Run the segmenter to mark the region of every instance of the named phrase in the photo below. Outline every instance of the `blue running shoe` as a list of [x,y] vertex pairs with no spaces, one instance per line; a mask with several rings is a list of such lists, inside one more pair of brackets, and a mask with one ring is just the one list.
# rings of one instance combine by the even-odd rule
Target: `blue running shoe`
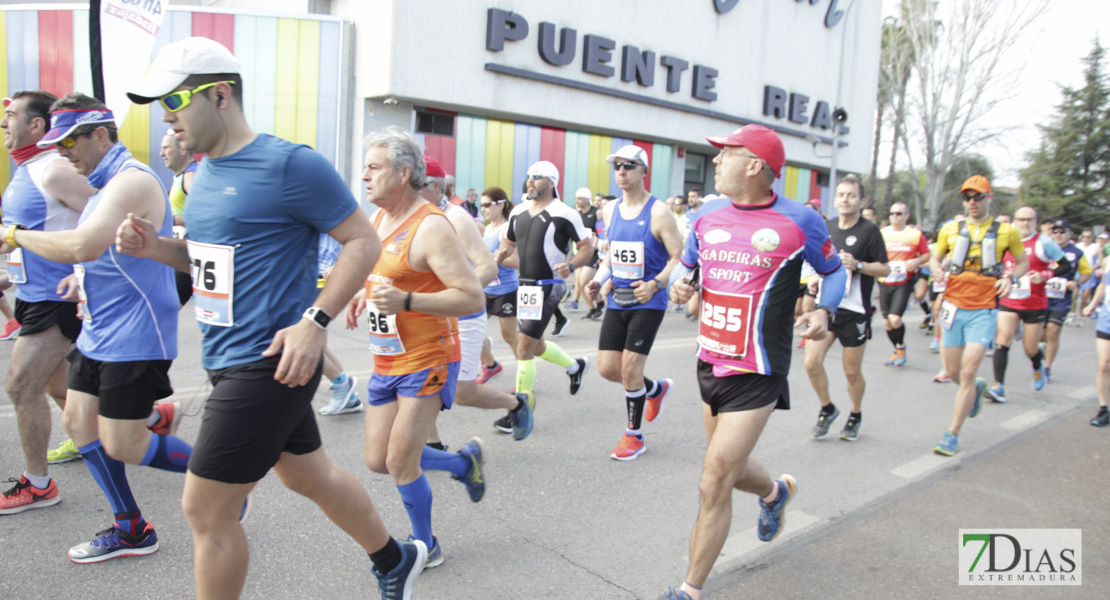
[[980,413],[982,406],[982,400],[988,386],[986,380],[978,376],[975,381],[976,388],[976,392],[971,410],[968,414],[969,418],[974,418]]
[[463,482],[473,503],[479,502],[483,497],[486,485],[482,468],[484,461],[484,452],[483,443],[480,438],[476,437],[466,443],[458,453],[470,461],[470,466],[464,476],[454,478]]
[[1047,382],[1047,379],[1045,373],[1045,368],[1042,363],[1041,368],[1033,370],[1033,375],[1032,384],[1035,391],[1043,390]]
[[324,416],[329,416],[363,411],[364,407],[359,399],[358,388],[358,378],[353,376],[347,376],[344,384],[330,386],[329,391],[331,402],[317,412]]
[[101,562],[121,557],[149,555],[159,550],[158,538],[152,525],[148,521],[141,535],[129,536],[122,531],[114,527],[98,532],[94,540],[75,546],[68,551],[68,557],[73,563],[84,564]]
[[[445,560],[437,537],[433,536],[433,541],[432,548],[428,550],[424,567],[426,569],[437,567],[443,564]],[[416,540],[413,535],[409,535],[407,541],[412,542]]]
[[934,337],[930,345],[930,351],[933,353],[939,353],[940,347],[939,342],[939,338]]
[[942,439],[934,448],[935,453],[946,456],[952,456],[958,452],[958,437],[950,431],[946,431]]
[[1100,407],[1099,411],[1096,415],[1095,418],[1090,421],[1090,424],[1097,427],[1105,427],[1110,426],[1110,412],[1107,411],[1106,407]]
[[402,560],[394,569],[384,574],[378,571],[376,567],[372,567],[372,572],[378,580],[380,593],[383,600],[411,600],[413,582],[424,569],[428,554],[425,544],[419,540],[398,542],[402,555]]
[[1004,384],[995,382],[997,383],[989,387],[986,393],[995,403],[1006,403]]
[[532,431],[534,423],[533,418],[533,411],[535,403],[533,392],[517,393],[516,398],[523,404],[519,409],[509,412],[509,418],[511,423],[513,438],[517,441],[525,440]]
[[664,595],[665,600],[692,600],[690,596],[685,592],[680,590],[676,590],[673,586],[668,588]]
[[1053,381],[1051,374],[1051,369],[1045,365],[1044,370],[1046,383],[1052,383]]
[[779,496],[773,505],[768,505],[760,499],[761,512],[757,526],[758,536],[761,541],[770,542],[781,532],[784,521],[784,509],[796,494],[797,483],[791,475],[784,475],[779,479],[775,480],[775,485],[779,487]]

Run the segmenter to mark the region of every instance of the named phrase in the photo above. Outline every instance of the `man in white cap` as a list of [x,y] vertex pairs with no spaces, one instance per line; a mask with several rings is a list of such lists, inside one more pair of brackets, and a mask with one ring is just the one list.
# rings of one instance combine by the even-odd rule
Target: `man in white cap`
[[590,319],[594,317],[595,306],[594,302],[585,292],[585,287],[591,280],[598,266],[597,241],[595,230],[598,218],[598,209],[591,204],[592,194],[590,188],[582,187],[575,192],[575,208],[581,216],[585,228],[589,231],[595,247],[594,253],[590,261],[581,268],[575,271],[574,290],[571,300],[563,305],[569,310],[578,311],[578,299],[584,298],[589,310],[583,318]]
[[[182,506],[194,536],[194,568],[197,598],[239,597],[248,569],[247,539],[239,521],[241,506],[254,486],[272,467],[286,486],[311,499],[370,555],[383,598],[409,598],[414,577],[423,569],[427,550],[422,542],[399,542],[391,538],[363,486],[350,474],[334,465],[323,451],[311,403],[320,378],[327,326],[365,281],[381,250],[380,240],[343,181],[325,159],[310,148],[251,131],[243,111],[243,82],[238,61],[221,45],[206,38],[190,38],[164,46],[143,81],[128,95],[135,103],[161,102],[164,117],[187,152],[205,153],[184,212],[189,228],[189,242],[162,235],[146,220],[131,216],[118,227],[117,247],[120,252],[153,258],[193,275],[197,316],[204,338],[201,358],[213,385],[186,478]],[[319,232],[325,232],[343,245],[324,289],[315,293]]]
[[671,272],[678,263],[682,247],[680,234],[669,209],[645,188],[649,164],[647,153],[636,145],[625,145],[605,159],[612,166],[623,197],[606,205],[602,217],[607,226],[609,251],[588,289],[589,296],[596,296],[602,285],[611,280],[612,286],[599,339],[598,368],[603,378],[623,384],[628,418],[626,431],[609,457],[621,461],[630,461],[642,454],[646,448],[641,430],[643,419],[654,421],[660,413],[673,385],[670,379],[648,379],[644,375],[646,360],[667,309],[667,284]]
[[[536,356],[565,368],[570,380],[570,395],[578,393],[589,364],[586,358],[572,359],[560,346],[543,340],[543,333],[564,293],[566,279],[577,269],[587,264],[593,253],[593,240],[583,225],[580,214],[559,200],[557,189],[559,173],[555,165],[547,161],[539,161],[528,167],[526,181],[526,200],[516,207],[510,215],[505,240],[495,256],[499,263],[516,248],[519,258],[519,279],[517,312],[519,331],[515,353],[518,361],[516,387],[517,393],[532,393],[536,374],[535,360]],[[566,256],[573,241],[577,252],[572,262],[566,262]]]

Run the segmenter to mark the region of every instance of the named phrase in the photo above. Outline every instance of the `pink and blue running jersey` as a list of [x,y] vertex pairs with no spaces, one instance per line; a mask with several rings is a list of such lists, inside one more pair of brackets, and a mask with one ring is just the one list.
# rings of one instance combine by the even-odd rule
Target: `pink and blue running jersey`
[[776,194],[768,204],[736,206],[729,198],[720,198],[706,203],[697,213],[681,261],[688,269],[700,264],[701,299],[698,358],[714,365],[714,375],[724,376],[738,372],[784,376],[788,374],[792,352],[792,328],[802,262],[807,260],[818,273],[826,278],[824,285],[830,291],[820,304],[835,312],[845,288],[846,275],[824,221],[818,213],[792,200]]

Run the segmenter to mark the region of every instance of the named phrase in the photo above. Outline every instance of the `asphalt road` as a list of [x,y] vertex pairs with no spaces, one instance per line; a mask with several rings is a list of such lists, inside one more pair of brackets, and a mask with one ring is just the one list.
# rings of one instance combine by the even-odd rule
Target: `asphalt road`
[[[879,322],[862,370],[868,382],[861,439],[853,444],[836,439],[842,420],[827,438],[815,441],[809,434],[819,408],[796,350],[791,377],[793,409],[775,413],[753,454],[774,474],[789,472],[799,481],[799,493],[787,512],[787,530],[769,545],[756,540],[756,499],[736,494],[729,539],[707,585],[709,599],[771,594],[794,598],[983,596],[1005,590],[956,586],[957,529],[963,527],[1083,527],[1087,561],[1083,588],[1041,588],[1066,597],[1107,597],[1106,434],[1085,424],[1094,411],[1094,322],[1081,329],[1067,327],[1052,385],[1033,393],[1028,361],[1012,356],[1006,405],[990,404],[963,428],[961,454],[947,459],[930,452],[950,422],[954,385],[932,383],[940,358],[927,351],[929,339],[916,329],[921,313],[909,309],[909,364],[901,369],[884,366],[891,349]],[[442,439],[455,449],[475,434],[488,442],[486,498],[471,504],[462,486],[442,473],[429,474],[434,493],[433,524],[447,562],[418,579],[414,597],[439,599],[656,598],[686,573],[689,534],[697,512],[700,466],[705,447],[694,369],[694,324],[669,313],[648,361],[648,377],[673,377],[677,386],[658,421],[645,425],[648,452],[627,464],[607,458],[623,433],[625,413],[621,386],[603,380],[592,367],[579,394],[571,398],[563,370],[538,360],[536,430],[526,441],[516,442],[491,427],[499,413],[461,407],[440,415]],[[109,507],[80,461],[52,467],[64,500],[55,507],[0,518],[0,596],[14,598],[76,598],[90,593],[112,598],[185,598],[193,595],[191,535],[180,511],[181,477],[160,471],[129,466],[128,474],[140,506],[159,532],[161,548],[155,555],[91,565],[70,564],[64,553],[110,523]],[[247,530],[252,558],[244,598],[377,598],[368,558],[308,501],[288,491],[272,475],[260,482]],[[362,461],[363,415],[319,418],[327,453],[365,484],[392,534],[403,539],[411,531],[391,480],[368,470]],[[199,333],[187,309],[180,322],[181,354],[170,373],[188,413],[178,435],[195,440],[206,390],[199,362]],[[17,477],[23,467],[13,409],[5,397],[0,402],[0,476]],[[371,365],[363,332],[334,331],[329,342],[351,372],[365,380]],[[579,312],[559,344],[573,356],[595,357],[600,322],[581,322]],[[835,403],[847,402],[838,346],[827,358]],[[507,390],[513,386],[514,362],[506,360],[506,370],[489,383]],[[490,323],[498,357],[511,355]],[[1056,431],[1051,452],[1037,439]],[[12,344],[0,342],[0,362],[6,362]],[[65,439],[57,418],[50,443]],[[919,554],[905,553],[907,536],[919,546]],[[989,358],[979,374],[990,377]],[[317,404],[327,403],[323,386]]]

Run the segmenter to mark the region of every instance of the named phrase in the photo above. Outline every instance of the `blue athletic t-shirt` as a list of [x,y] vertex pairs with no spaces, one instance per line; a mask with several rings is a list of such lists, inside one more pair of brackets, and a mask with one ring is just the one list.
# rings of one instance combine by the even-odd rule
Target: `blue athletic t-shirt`
[[232,156],[202,159],[185,208],[185,218],[189,226],[190,258],[197,316],[203,336],[202,365],[210,371],[258,361],[278,330],[294,325],[317,296],[319,233],[332,230],[355,211],[359,205],[333,167],[311,147],[296,144],[263,133]]

